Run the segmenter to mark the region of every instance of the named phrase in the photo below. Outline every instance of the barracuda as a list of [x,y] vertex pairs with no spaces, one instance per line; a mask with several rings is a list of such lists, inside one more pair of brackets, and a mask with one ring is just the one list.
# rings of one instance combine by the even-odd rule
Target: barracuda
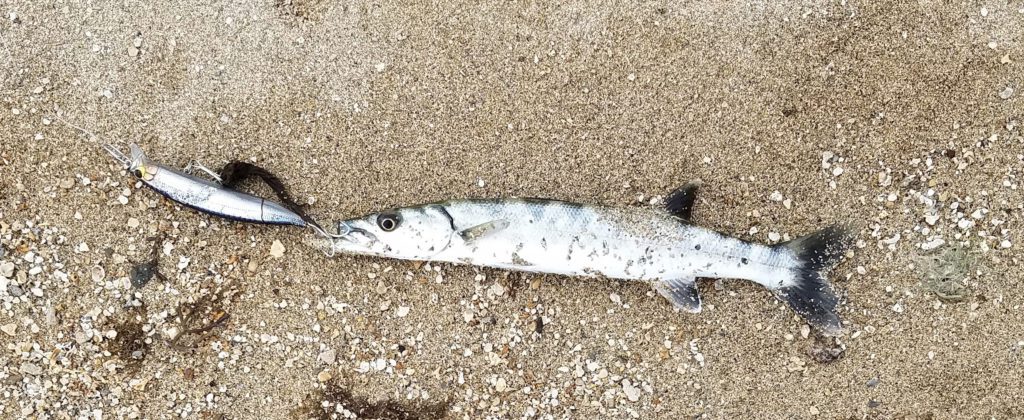
[[340,237],[323,242],[330,251],[401,259],[448,262],[530,272],[646,281],[678,308],[695,313],[702,309],[695,278],[733,278],[750,280],[771,290],[818,330],[827,335],[841,335],[842,325],[836,312],[837,300],[822,272],[832,267],[842,256],[851,238],[850,230],[835,225],[784,244],[765,245],[748,242],[693,225],[690,220],[698,183],[690,183],[673,192],[667,199],[665,208],[607,207],[537,199],[493,199],[459,200],[394,209],[339,223]]

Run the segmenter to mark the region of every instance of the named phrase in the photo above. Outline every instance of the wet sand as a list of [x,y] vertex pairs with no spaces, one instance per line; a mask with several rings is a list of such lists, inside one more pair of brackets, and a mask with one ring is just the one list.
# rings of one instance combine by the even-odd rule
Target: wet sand
[[[141,2],[0,1],[0,290],[0,415],[5,418],[171,418],[295,418],[340,416],[428,418],[1015,418],[1023,416],[1024,338],[1022,224],[1024,5],[919,1],[898,6],[854,1],[766,4],[573,2],[566,5],[421,3],[277,0],[158,5]],[[137,142],[157,161],[183,167],[192,158],[216,168],[234,159],[250,160],[279,174],[319,220],[335,220],[391,207],[461,197],[527,196],[640,207],[693,178],[703,179],[694,223],[752,241],[799,236],[837,221],[859,221],[858,245],[830,276],[841,296],[846,334],[835,341],[816,337],[792,311],[760,287],[743,281],[702,281],[703,313],[678,313],[647,285],[345,256],[328,258],[309,246],[311,231],[229,223],[179,207],[134,184],[98,145]],[[133,267],[154,260],[163,276],[136,290],[130,283]],[[73,129],[62,120],[94,132],[98,138]]]

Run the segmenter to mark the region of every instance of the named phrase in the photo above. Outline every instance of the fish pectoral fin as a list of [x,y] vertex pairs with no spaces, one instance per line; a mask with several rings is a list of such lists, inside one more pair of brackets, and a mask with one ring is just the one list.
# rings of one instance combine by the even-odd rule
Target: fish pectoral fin
[[686,221],[690,221],[692,216],[693,207],[696,199],[696,194],[698,187],[703,183],[699,180],[693,180],[672,192],[665,200],[665,207],[668,212],[677,217]]
[[497,219],[459,231],[458,234],[465,242],[471,242],[503,230],[509,226],[509,221],[502,219]]
[[691,313],[700,313],[702,307],[699,293],[694,276],[693,277],[654,281],[653,285],[656,291],[670,301],[676,308]]

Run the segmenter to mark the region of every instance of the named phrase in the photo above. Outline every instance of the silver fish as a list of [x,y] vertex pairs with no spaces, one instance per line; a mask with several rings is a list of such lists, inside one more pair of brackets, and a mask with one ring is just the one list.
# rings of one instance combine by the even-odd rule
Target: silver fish
[[538,199],[483,199],[450,201],[396,209],[339,222],[340,237],[320,242],[331,251],[401,259],[448,262],[530,272],[646,281],[678,308],[692,313],[701,312],[701,301],[695,278],[734,278],[750,280],[769,289],[825,335],[842,334],[842,324],[836,312],[837,300],[821,271],[831,268],[843,255],[852,236],[847,228],[833,226],[801,238],[777,245],[762,245],[727,236],[690,224],[690,217],[698,183],[690,183],[668,196],[665,209],[650,207],[608,207]]

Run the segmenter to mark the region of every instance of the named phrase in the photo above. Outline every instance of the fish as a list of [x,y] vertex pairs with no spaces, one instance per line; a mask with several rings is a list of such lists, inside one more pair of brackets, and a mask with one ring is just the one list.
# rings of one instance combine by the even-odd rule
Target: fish
[[843,328],[837,309],[839,301],[825,273],[842,259],[853,237],[852,225],[836,224],[793,240],[777,244],[758,244],[694,225],[691,219],[699,181],[685,184],[667,196],[664,206],[624,207],[583,204],[556,200],[523,198],[454,200],[392,209],[338,222],[338,236],[317,243],[336,254],[352,254],[408,260],[452,263],[527,272],[648,282],[677,309],[698,314],[703,307],[696,280],[701,277],[743,279],[762,285],[787,304],[811,326],[827,336],[842,335]]

